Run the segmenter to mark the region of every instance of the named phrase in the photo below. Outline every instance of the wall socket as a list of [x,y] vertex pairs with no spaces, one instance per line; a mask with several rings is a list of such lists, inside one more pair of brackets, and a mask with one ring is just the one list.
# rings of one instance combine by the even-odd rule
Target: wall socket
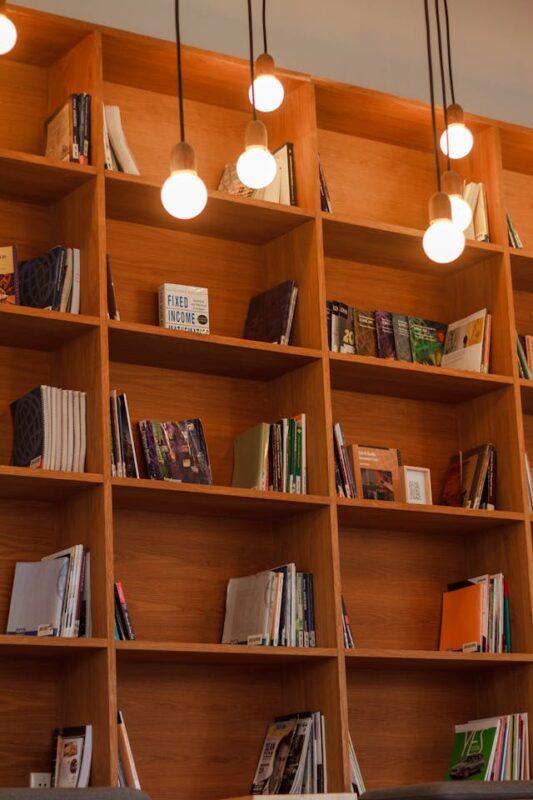
[[51,772],[31,772],[30,775],[30,788],[34,788],[45,789],[50,788],[51,784]]

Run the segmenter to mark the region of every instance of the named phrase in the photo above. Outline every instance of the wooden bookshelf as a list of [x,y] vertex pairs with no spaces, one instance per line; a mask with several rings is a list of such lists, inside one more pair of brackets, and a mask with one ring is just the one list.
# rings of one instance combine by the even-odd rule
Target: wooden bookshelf
[[[80,316],[0,306],[0,619],[7,619],[14,564],[82,541],[92,552],[93,639],[47,641],[0,635],[0,677],[6,702],[2,710],[0,786],[28,785],[28,772],[49,770],[51,731],[56,725],[94,724],[93,785],[117,785],[116,710],[123,709],[142,784],[153,800],[202,800],[247,795],[267,724],[273,716],[307,708],[325,713],[329,791],[344,792],[349,786],[348,731],[352,736],[367,788],[441,780],[451,750],[454,724],[476,717],[533,710],[533,661],[531,521],[523,454],[533,450],[533,382],[518,379],[514,332],[533,334],[533,131],[486,118],[468,117],[476,138],[473,153],[457,164],[463,178],[486,182],[492,243],[469,242],[457,263],[441,266],[428,262],[420,246],[434,183],[430,114],[425,104],[292,72],[281,72],[287,96],[281,109],[263,117],[272,149],[290,140],[295,148],[297,207],[221,195],[216,189],[224,166],[241,153],[249,110],[247,62],[187,47],[184,56],[188,134],[210,194],[204,215],[182,223],[164,213],[158,197],[178,128],[174,47],[171,43],[10,6],[20,36],[14,52],[0,59],[0,101],[7,124],[0,131],[0,244],[16,244],[22,259],[60,243],[82,251],[82,299]],[[348,441],[399,447],[406,463],[430,467],[436,501],[451,453],[492,440],[499,451],[498,510],[493,512],[336,498],[331,426],[342,421]],[[331,296],[360,307],[382,308],[448,322],[487,306],[494,317],[491,373],[484,375],[328,353],[325,302]],[[232,647],[220,645],[227,579],[292,560],[315,575],[317,649]],[[214,474],[215,486],[177,485],[111,477],[108,390],[127,391],[132,419],[202,417]],[[35,472],[10,467],[10,403],[42,382],[88,392],[88,473]],[[440,653],[436,650],[442,591],[450,581],[501,570],[509,577],[514,653],[501,655]],[[308,419],[309,496],[295,496],[231,488],[233,437],[250,426],[305,411]],[[93,95],[92,166],[57,163],[44,157],[44,123],[72,91]],[[290,278],[300,289],[290,347],[242,340],[249,299],[257,293]],[[165,280],[208,287],[212,335],[205,337],[158,329],[156,289]],[[141,169],[140,177],[104,172],[101,113],[103,102],[119,104],[127,138]],[[134,642],[114,642],[113,580],[123,581],[138,637]],[[110,255],[122,321],[107,320],[105,253]],[[357,649],[345,652],[340,615],[341,591],[346,599]],[[335,213],[320,212],[317,160],[319,152]],[[525,245],[523,252],[508,248],[504,211],[509,210]]]

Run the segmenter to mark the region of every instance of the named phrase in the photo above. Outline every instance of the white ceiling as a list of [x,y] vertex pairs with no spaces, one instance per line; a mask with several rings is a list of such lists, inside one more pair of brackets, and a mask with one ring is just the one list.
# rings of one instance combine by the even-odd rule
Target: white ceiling
[[[269,49],[279,64],[285,67],[421,100],[429,100],[422,0],[267,0]],[[533,49],[531,40],[533,29],[533,0],[448,0],[451,22],[456,98],[468,111],[533,127]],[[173,0],[81,0],[18,0],[21,5],[168,39],[173,39]],[[247,16],[245,0],[181,0],[182,39],[185,43],[243,57],[247,56]],[[256,41],[259,48],[261,0],[253,0],[256,26]]]

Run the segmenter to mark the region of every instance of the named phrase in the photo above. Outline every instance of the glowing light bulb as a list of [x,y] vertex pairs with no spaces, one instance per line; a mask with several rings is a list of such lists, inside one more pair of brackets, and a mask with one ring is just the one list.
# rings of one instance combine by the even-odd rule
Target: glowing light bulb
[[196,158],[193,148],[185,142],[181,142],[174,146],[171,155],[171,173],[163,185],[161,192],[161,201],[166,211],[171,215],[180,219],[190,219],[200,214],[206,206],[208,196],[206,186],[197,173],[196,166]]
[[241,182],[252,189],[257,189],[266,187],[274,180],[277,169],[276,161],[266,147],[252,145],[247,147],[238,159],[236,167],[238,176]]
[[472,221],[472,210],[468,202],[459,196],[451,195],[450,198],[452,218],[452,222],[462,231],[465,231],[470,225]]
[[13,22],[4,14],[0,12],[0,55],[3,55],[11,51],[15,45],[17,40],[17,31]]
[[437,263],[449,263],[457,259],[463,251],[465,246],[465,238],[463,233],[450,219],[442,218],[431,222],[423,237],[423,247],[424,251],[429,258]]
[[[278,108],[282,103],[284,98],[284,89],[282,83],[273,75],[266,74],[258,76],[254,81],[255,103],[256,109],[262,112],[271,112]],[[250,85],[249,92],[249,98],[251,104],[253,102],[252,93],[252,88]]]
[[443,153],[448,156],[448,142],[449,140],[450,159],[459,159],[464,157],[471,151],[473,144],[473,136],[470,130],[462,123],[454,123],[449,125],[447,129],[442,134],[440,140],[440,146]]

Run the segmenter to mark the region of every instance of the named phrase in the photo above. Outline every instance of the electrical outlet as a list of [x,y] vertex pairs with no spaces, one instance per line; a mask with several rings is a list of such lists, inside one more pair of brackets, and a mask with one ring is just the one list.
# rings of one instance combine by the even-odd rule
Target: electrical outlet
[[47,772],[31,772],[30,775],[30,788],[48,789],[51,785],[51,773]]

